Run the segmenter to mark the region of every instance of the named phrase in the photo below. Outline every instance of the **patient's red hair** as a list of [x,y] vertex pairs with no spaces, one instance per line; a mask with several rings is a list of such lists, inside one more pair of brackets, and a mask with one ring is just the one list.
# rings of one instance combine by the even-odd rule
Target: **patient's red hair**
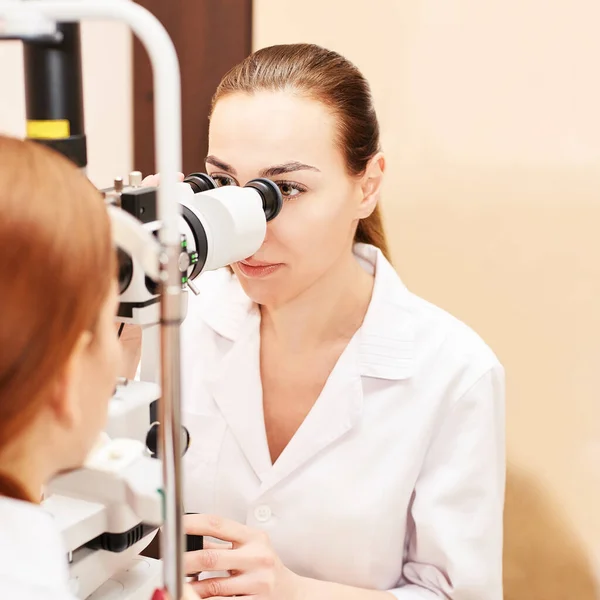
[[86,330],[93,331],[115,275],[115,259],[111,240],[109,219],[102,197],[89,180],[70,161],[41,144],[0,136],[0,450],[21,433],[48,397],[47,392],[66,365],[81,334]]

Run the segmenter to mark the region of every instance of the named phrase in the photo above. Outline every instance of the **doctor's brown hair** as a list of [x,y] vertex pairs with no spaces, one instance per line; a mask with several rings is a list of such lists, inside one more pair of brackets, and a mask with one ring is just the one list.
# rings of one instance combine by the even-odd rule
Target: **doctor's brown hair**
[[[345,158],[349,174],[357,176],[363,174],[369,161],[380,149],[379,127],[368,82],[357,68],[349,61],[337,53],[312,44],[291,44],[273,46],[258,50],[228,72],[221,81],[213,98],[212,110],[220,98],[236,93],[253,93],[259,91],[276,91],[287,90],[319,101],[329,108],[338,119],[338,137],[336,141]],[[379,205],[370,216],[359,221],[354,242],[369,243],[379,248],[388,259],[390,258]]]
[[115,256],[112,246],[109,218],[102,197],[89,180],[67,159],[37,143],[0,136],[0,450],[21,433],[46,400],[56,378],[66,366],[80,336],[85,330],[93,332],[116,273]]

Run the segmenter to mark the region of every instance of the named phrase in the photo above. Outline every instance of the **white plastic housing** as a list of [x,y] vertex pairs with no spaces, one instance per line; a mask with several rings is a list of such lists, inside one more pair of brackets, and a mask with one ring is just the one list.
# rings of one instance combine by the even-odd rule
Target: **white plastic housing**
[[88,458],[84,467],[55,477],[47,487],[46,492],[49,499],[54,494],[105,506],[104,532],[119,533],[126,531],[141,522],[151,525],[161,526],[163,518],[161,461],[150,458],[143,443],[132,439],[114,439],[96,449]]
[[[204,228],[208,246],[206,260],[202,270],[215,270],[252,256],[261,246],[265,238],[267,223],[261,194],[254,188],[247,187],[227,186],[195,194],[188,184],[180,184],[188,189],[181,197],[181,203],[194,213]],[[185,231],[190,249],[196,249],[192,232],[186,224]]]
[[154,383],[139,381],[127,381],[126,385],[119,385],[110,401],[108,419],[105,431],[110,438],[129,438],[145,443],[147,433],[150,427],[150,404],[160,398],[160,387]]

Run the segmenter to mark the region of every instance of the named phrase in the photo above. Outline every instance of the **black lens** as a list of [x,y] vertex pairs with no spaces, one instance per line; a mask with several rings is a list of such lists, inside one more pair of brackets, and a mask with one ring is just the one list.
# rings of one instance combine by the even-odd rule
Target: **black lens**
[[130,284],[133,276],[133,264],[130,256],[120,248],[117,248],[118,274],[119,295],[123,294],[126,291]]
[[257,190],[261,195],[263,203],[263,207],[267,221],[274,219],[278,215],[282,208],[283,200],[278,186],[271,180],[264,178],[260,178],[248,182],[245,187],[251,187]]
[[188,183],[194,192],[194,193],[198,193],[212,189],[215,189],[217,186],[215,182],[208,174],[202,173],[193,173],[184,178],[184,183]]
[[146,288],[151,295],[156,295],[159,293],[160,287],[159,283],[152,280],[150,277],[146,276],[145,279],[145,284]]
[[[147,433],[146,438],[146,446],[151,455],[152,458],[157,458],[159,453],[159,444],[160,428],[161,426],[159,422],[153,422],[153,423]],[[181,428],[181,441],[182,455],[185,455],[190,445],[190,435],[187,429],[183,425]]]
[[204,227],[194,212],[184,205],[181,205],[182,215],[191,231],[194,241],[198,258],[197,262],[194,265],[192,271],[189,276],[193,281],[200,273],[205,265],[208,254],[208,241]]

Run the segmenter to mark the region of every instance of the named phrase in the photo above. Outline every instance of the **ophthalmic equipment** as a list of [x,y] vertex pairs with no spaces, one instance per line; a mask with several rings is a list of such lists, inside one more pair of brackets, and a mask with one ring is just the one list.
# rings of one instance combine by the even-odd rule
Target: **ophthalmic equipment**
[[[160,22],[140,5],[124,0],[0,0],[0,39],[23,40],[26,90],[27,137],[61,152],[83,170],[88,166],[84,122],[79,21],[89,19],[116,20],[126,23],[138,37],[148,53],[153,71],[157,169],[162,179],[159,187],[142,187],[140,172],[131,173],[126,183],[119,177],[110,189],[102,190],[111,220],[119,267],[120,304],[117,319],[123,323],[140,325],[144,333],[140,381],[119,381],[110,404],[107,431],[82,468],[60,475],[46,487],[43,506],[52,513],[62,533],[70,567],[70,584],[74,595],[83,600],[149,600],[155,588],[165,586],[172,600],[183,597],[183,549],[201,548],[201,541],[182,532],[182,482],[181,457],[192,440],[181,425],[180,375],[180,326],[185,317],[189,291],[197,292],[194,282],[204,271],[217,269],[252,255],[263,244],[267,223],[281,211],[282,199],[278,187],[268,179],[257,179],[242,187],[217,187],[209,176],[198,172],[179,182],[176,174],[181,171],[181,125],[180,72],[174,45]],[[138,556],[161,527],[162,561]]]

